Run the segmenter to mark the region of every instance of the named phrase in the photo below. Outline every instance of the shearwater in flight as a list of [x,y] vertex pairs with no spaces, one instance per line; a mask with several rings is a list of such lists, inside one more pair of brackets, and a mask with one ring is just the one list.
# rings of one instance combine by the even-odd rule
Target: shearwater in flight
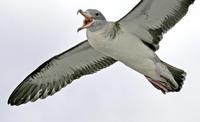
[[164,62],[155,53],[159,48],[159,43],[162,38],[163,34],[175,25],[187,12],[189,7],[195,0],[141,0],[132,10],[118,21],[114,22],[107,21],[101,12],[95,9],[89,9],[85,11],[79,10],[78,11],[85,19],[82,26],[77,30],[87,29],[87,40],[86,40],[74,47],[62,53],[51,58],[40,66],[22,81],[12,93],[8,100],[8,104],[13,105],[20,105],[31,101],[33,102],[40,98],[43,99],[50,95],[52,95],[68,84],[84,75],[91,74],[109,66],[118,61],[144,75],[151,84],[156,88],[162,91],[164,94],[168,92],[178,92],[182,88],[183,82],[185,79],[186,73],[182,70]]

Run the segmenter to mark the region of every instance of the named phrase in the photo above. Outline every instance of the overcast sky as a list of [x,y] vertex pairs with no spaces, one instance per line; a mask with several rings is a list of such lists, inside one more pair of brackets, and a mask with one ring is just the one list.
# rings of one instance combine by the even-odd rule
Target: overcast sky
[[186,17],[180,21],[177,25],[166,34],[160,45],[160,49],[157,53],[161,59],[171,64],[183,69],[187,72],[187,78],[181,92],[177,93],[171,93],[164,95],[156,89],[140,74],[127,67],[120,63],[114,65],[93,75],[87,76],[77,80],[53,96],[46,99],[16,107],[7,106],[7,99],[16,86],[30,73],[42,63],[51,57],[70,48],[85,39],[85,31],[78,33],[76,31],[78,27],[82,25],[82,17],[76,15],[77,9],[82,9],[95,8],[103,12],[108,20],[115,21],[119,19],[135,6],[139,0],[76,0],[0,0],[0,54],[1,58],[0,63],[1,84],[0,89],[0,121],[3,122],[84,122],[174,122],[200,122],[200,95],[199,97],[200,89],[199,73],[200,63],[200,34],[199,36],[200,20],[200,1],[197,0],[191,7]]

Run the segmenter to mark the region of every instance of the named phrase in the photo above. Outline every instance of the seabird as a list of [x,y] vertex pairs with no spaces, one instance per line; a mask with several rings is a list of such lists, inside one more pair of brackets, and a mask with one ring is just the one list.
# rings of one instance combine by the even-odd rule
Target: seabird
[[8,104],[13,105],[20,105],[31,101],[33,102],[40,98],[43,99],[50,95],[52,95],[70,83],[74,80],[79,78],[84,75],[91,74],[109,66],[118,61],[123,63],[134,70],[144,75],[149,82],[156,88],[162,91],[164,94],[168,92],[178,92],[182,88],[183,82],[185,79],[186,73],[182,70],[164,62],[155,53],[159,48],[159,43],[162,39],[164,33],[174,26],[187,12],[189,7],[195,0],[141,0],[131,11],[118,21],[114,22],[107,21],[103,14],[99,11],[95,9],[89,9],[85,11],[81,10],[77,12],[84,16],[83,26],[78,29],[78,31],[85,29],[87,30],[87,40],[86,40],[74,47],[60,54],[53,57],[41,65],[21,82],[12,93],[8,100]]

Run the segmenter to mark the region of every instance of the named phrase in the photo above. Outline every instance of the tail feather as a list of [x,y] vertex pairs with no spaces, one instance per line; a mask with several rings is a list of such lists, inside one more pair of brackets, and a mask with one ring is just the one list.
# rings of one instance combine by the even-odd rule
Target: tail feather
[[175,67],[162,61],[162,62],[166,67],[167,65],[168,70],[170,71],[174,78],[177,83],[178,83],[179,87],[173,91],[179,92],[177,91],[180,91],[184,83],[183,81],[184,81],[186,76],[186,72],[181,69]]

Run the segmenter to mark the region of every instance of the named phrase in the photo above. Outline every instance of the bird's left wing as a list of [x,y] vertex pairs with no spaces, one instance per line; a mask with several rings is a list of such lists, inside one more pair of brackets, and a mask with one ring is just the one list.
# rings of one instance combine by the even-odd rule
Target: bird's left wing
[[188,9],[188,7],[196,0],[141,0],[128,14],[117,22],[130,32],[135,35],[139,38],[148,46],[155,51],[159,48],[159,42],[162,38],[162,35],[172,27],[187,13]]
[[52,95],[59,90],[69,84],[74,80],[81,77],[81,76],[94,73],[103,68],[107,67],[116,62],[117,61],[112,58],[104,55],[98,52],[91,47],[87,40],[83,42],[61,54],[55,56],[41,65],[33,72],[21,82],[13,92],[10,97],[8,101],[8,104],[14,105],[18,105],[26,103],[29,101],[35,101],[40,98],[44,99],[45,98],[50,95]]

